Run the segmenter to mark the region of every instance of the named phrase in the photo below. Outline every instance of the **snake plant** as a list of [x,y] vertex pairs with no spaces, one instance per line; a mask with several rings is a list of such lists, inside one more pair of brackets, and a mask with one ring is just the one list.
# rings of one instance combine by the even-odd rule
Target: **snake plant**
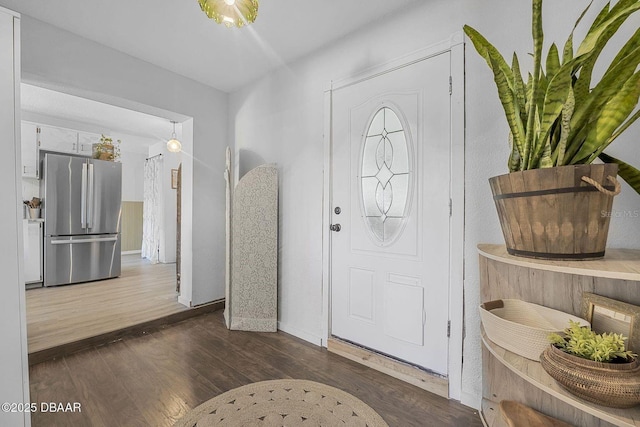
[[590,164],[599,157],[604,161],[618,163],[620,176],[640,194],[640,171],[624,162],[602,152],[640,117],[640,112],[636,108],[640,95],[640,73],[637,69],[640,62],[640,28],[624,44],[598,82],[592,82],[593,69],[600,54],[607,43],[629,16],[640,9],[640,0],[620,0],[613,5],[607,3],[597,15],[582,42],[574,49],[573,33],[592,3],[582,12],[562,49],[552,43],[543,62],[542,0],[533,0],[532,32],[533,36],[533,71],[527,74],[526,82],[522,75],[518,58],[514,52],[510,66],[497,49],[472,27],[465,25],[464,30],[478,52],[486,61],[493,72],[500,100],[504,109],[510,130],[509,138],[511,149],[508,164],[510,172],[567,165]]

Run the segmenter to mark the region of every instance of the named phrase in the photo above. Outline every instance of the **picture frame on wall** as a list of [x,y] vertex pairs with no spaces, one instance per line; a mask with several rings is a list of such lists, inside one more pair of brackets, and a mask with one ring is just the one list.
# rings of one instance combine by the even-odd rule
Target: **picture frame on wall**
[[171,169],[171,188],[173,189],[177,189],[178,187],[178,169]]
[[636,352],[640,351],[640,306],[634,305],[591,293],[585,292],[582,295],[582,314],[585,319],[591,323],[592,330],[598,333],[614,333],[621,334],[628,338],[627,345],[628,349]]

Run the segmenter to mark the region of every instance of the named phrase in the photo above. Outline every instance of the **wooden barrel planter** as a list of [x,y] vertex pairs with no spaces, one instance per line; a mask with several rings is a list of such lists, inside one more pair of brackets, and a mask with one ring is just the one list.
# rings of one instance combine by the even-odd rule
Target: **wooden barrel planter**
[[616,164],[594,164],[590,165],[575,165],[515,172],[495,177],[489,179],[508,252],[512,255],[533,258],[575,260],[600,258],[604,256],[610,220],[613,197],[620,192],[620,186],[616,179],[618,168]]

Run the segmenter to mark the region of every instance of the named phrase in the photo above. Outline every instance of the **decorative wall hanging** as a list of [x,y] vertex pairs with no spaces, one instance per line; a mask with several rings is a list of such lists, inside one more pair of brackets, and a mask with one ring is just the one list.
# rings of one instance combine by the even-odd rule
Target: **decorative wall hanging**
[[628,348],[636,352],[640,352],[640,327],[638,323],[640,320],[640,307],[635,305],[602,296],[591,293],[585,292],[582,295],[582,317],[590,322],[594,331],[600,333],[616,333],[621,334],[628,338],[627,344]]

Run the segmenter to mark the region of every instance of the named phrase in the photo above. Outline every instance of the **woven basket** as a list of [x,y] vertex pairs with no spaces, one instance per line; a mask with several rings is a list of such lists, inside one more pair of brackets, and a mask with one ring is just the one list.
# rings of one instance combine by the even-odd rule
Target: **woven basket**
[[480,316],[486,333],[489,339],[496,344],[510,351],[528,359],[538,361],[542,352],[549,346],[548,336],[552,333],[559,333],[569,326],[569,319],[586,326],[591,325],[585,320],[560,311],[515,299],[503,299],[484,303],[480,307]]
[[549,344],[540,357],[541,364],[547,373],[570,392],[588,401],[605,406],[617,408],[628,408],[640,404],[640,364],[637,358],[628,363],[604,363],[596,362],[568,354]]

